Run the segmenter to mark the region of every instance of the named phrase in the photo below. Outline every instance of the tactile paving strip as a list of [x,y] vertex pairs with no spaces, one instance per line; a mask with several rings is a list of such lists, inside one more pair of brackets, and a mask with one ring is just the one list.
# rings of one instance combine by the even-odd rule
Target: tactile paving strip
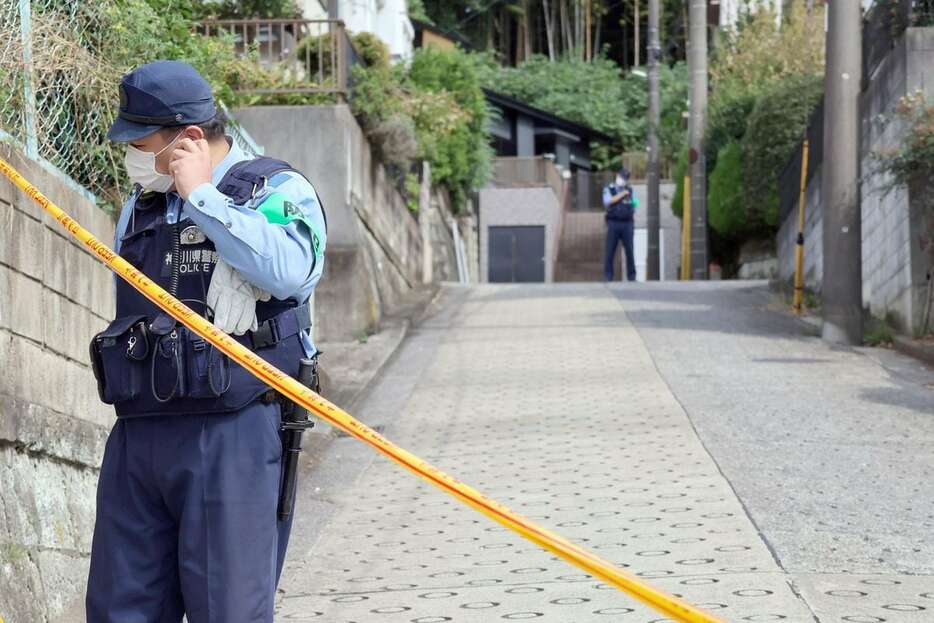
[[934,620],[934,576],[880,575],[844,575],[840,574],[826,575],[809,574],[794,577],[796,585],[821,621],[827,623],[929,623]]
[[[697,438],[686,415],[659,376],[645,348],[613,298],[602,287],[552,288],[479,287],[461,310],[398,420],[386,428],[389,438],[497,500],[660,586],[722,616],[725,621],[815,621],[768,551],[732,491]],[[379,460],[336,502],[342,506],[306,561],[303,590],[290,581],[276,617],[284,621],[427,623],[450,621],[534,620],[567,623],[615,620],[659,623],[667,620],[615,589],[597,581],[384,460]]]

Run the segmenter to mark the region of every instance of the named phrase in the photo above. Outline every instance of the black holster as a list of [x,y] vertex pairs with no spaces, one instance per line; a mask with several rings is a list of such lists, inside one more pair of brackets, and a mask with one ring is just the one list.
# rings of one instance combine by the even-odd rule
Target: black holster
[[[315,425],[309,418],[309,411],[286,399],[282,399],[282,419],[281,434],[283,446],[283,470],[278,505],[278,520],[287,521],[292,515],[296,492],[298,461],[302,448],[302,434]],[[301,383],[316,393],[320,393],[317,356],[310,359],[304,358],[300,360],[298,379]]]

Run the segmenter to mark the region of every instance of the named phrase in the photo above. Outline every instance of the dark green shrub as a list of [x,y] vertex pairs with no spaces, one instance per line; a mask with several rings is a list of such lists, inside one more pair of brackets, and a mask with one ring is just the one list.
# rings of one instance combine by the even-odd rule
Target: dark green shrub
[[388,67],[392,58],[387,44],[373,33],[365,32],[360,32],[352,35],[352,42],[357,53],[364,64],[371,67]]
[[[342,45],[343,41],[336,41],[330,32],[315,36],[309,36],[302,39],[289,57],[304,65],[312,80],[320,74],[322,80],[330,80],[334,72],[334,61],[337,45]],[[387,44],[371,33],[363,32],[350,35],[351,42],[360,61],[368,67],[377,68],[388,68],[390,64],[390,53]]]
[[808,122],[823,93],[823,78],[819,76],[792,76],[775,83],[760,96],[750,117],[743,141],[744,167],[744,186],[747,204],[745,229],[752,235],[772,235],[778,226],[779,178],[785,166],[804,137]]
[[746,218],[745,211],[746,205],[743,188],[743,153],[741,145],[736,142],[730,142],[719,151],[716,165],[708,181],[708,217],[710,226],[721,235],[725,237],[736,237],[742,234]]
[[741,142],[747,129],[747,121],[754,109],[759,96],[759,89],[754,85],[724,83],[711,97],[705,140],[706,144],[706,163],[708,175],[714,170],[720,151],[731,142]]

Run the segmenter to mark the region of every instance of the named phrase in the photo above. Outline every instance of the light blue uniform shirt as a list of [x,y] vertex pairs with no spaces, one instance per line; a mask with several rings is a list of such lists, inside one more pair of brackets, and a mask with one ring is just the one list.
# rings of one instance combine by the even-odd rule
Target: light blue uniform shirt
[[[259,188],[253,203],[258,206],[266,196],[274,192],[283,194],[302,211],[316,229],[319,246],[316,250],[312,233],[304,223],[294,220],[285,225],[272,223],[260,212],[248,205],[237,206],[215,187],[234,164],[253,158],[230,139],[231,146],[227,155],[213,170],[211,183],[205,183],[197,187],[184,202],[174,191],[166,194],[166,221],[171,224],[187,217],[191,219],[214,244],[219,256],[254,285],[270,293],[279,300],[294,299],[300,304],[308,301],[322,274],[326,236],[323,210],[313,186],[302,175],[289,171],[272,176],[265,190]],[[119,253],[120,240],[125,233],[138,195],[134,193],[123,207],[116,229],[114,248]],[[313,355],[317,351],[306,331],[303,337],[307,356]]]
[[[602,194],[602,200],[604,208],[608,208],[611,204],[611,200],[615,193],[611,192],[611,187],[616,185],[608,185],[604,187]],[[639,207],[639,201],[636,197],[633,190],[632,196],[633,202],[633,210]]]

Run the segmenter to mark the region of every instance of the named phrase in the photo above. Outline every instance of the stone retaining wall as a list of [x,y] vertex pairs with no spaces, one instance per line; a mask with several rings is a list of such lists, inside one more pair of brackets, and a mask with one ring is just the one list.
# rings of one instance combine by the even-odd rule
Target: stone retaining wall
[[[63,232],[61,226],[4,178],[0,183],[0,413],[0,615],[7,623],[52,621],[59,617],[69,603],[80,597],[85,586],[94,515],[97,476],[106,436],[113,421],[112,409],[99,402],[87,355],[89,339],[113,317],[112,274]],[[112,241],[114,226],[110,217],[54,175],[6,144],[2,144],[0,154],[48,196],[102,240]]]

